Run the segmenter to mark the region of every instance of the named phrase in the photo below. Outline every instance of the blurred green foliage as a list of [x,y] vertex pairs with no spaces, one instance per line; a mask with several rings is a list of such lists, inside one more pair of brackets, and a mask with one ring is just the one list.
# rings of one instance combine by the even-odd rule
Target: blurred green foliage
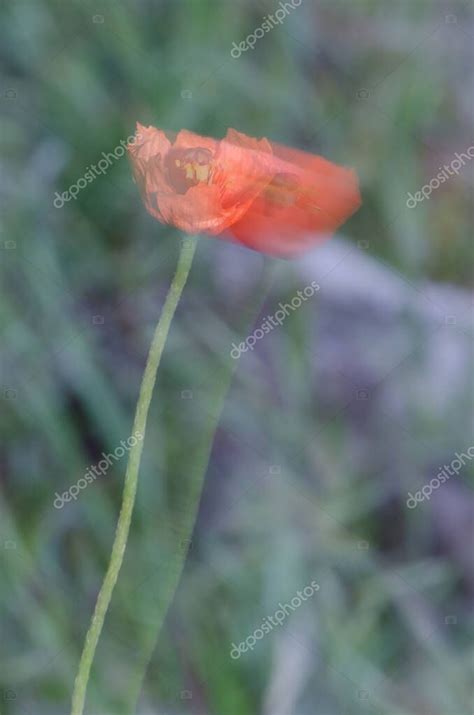
[[[143,208],[126,159],[121,159],[59,210],[52,201],[135,130],[135,122],[222,137],[228,127],[300,147],[356,168],[361,178],[364,207],[343,229],[351,242],[366,241],[377,260],[413,283],[432,280],[466,286],[472,277],[470,166],[412,211],[406,207],[407,192],[415,192],[472,142],[472,4],[423,0],[307,0],[238,60],[230,56],[231,43],[243,41],[277,5],[267,0],[102,0],[5,0],[0,9],[1,60],[0,267],[1,388],[0,509],[2,652],[0,712],[4,715],[65,715],[82,642],[107,562],[120,503],[124,463],[120,463],[62,510],[53,509],[53,499],[128,435],[148,344],[177,258],[176,231],[155,223]],[[146,673],[140,713],[270,714],[263,704],[272,687],[291,690],[293,650],[301,648],[309,675],[302,681],[297,715],[469,715],[468,590],[461,571],[440,551],[428,509],[409,513],[397,504],[386,513],[386,482],[379,479],[379,444],[363,472],[353,466],[354,436],[344,414],[331,421],[308,384],[310,311],[307,307],[276,335],[272,370],[239,369],[217,431],[202,508],[184,579]],[[262,271],[269,262],[276,281],[293,267],[254,254],[241,260],[251,279],[245,296],[216,276],[217,259],[226,261],[230,247],[203,238],[183,303],[173,327],[156,390],[130,544],[93,670],[87,713],[123,715],[155,639],[157,603],[173,539],[173,519],[199,453],[213,432],[216,402],[225,397],[219,377],[230,345],[249,318]],[[294,620],[236,662],[229,658],[231,643],[243,641],[271,612],[315,578],[322,589]],[[416,419],[399,467],[420,483]],[[443,447],[443,426],[434,424],[429,439]],[[465,425],[459,423],[460,447],[465,443]],[[402,479],[402,496],[411,483]],[[458,626],[444,620],[453,613]]]

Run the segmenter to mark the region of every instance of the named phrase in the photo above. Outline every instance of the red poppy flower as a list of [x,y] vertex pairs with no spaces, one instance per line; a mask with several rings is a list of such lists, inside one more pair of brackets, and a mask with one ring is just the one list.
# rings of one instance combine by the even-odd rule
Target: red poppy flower
[[147,210],[161,222],[171,224],[189,233],[204,232],[241,243],[255,250],[273,255],[290,256],[308,248],[332,234],[360,205],[357,177],[353,171],[336,165],[320,157],[269,142],[265,139],[256,140],[230,128],[223,140],[202,137],[183,129],[173,138],[158,129],[137,124],[137,134],[134,142],[128,146],[135,178],[140,188]]

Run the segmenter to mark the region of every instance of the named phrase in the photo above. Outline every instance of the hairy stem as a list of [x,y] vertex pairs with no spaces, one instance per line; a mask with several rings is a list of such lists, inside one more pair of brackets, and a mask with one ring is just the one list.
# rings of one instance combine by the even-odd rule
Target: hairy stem
[[106,615],[122,564],[127,543],[138,483],[138,478],[148,414],[158,369],[171,323],[189,274],[197,243],[197,238],[186,238],[182,244],[177,269],[168,293],[155,331],[144,372],[133,425],[133,434],[140,437],[130,450],[125,478],[122,504],[108,568],[98,596],[93,616],[86,637],[73,691],[71,715],[83,715],[87,687],[94,656]]

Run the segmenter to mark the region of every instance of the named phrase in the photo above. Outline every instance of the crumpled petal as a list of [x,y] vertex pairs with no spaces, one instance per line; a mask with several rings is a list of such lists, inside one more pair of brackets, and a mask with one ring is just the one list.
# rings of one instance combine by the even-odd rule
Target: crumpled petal
[[[244,215],[256,197],[271,180],[271,147],[267,139],[257,140],[230,129],[224,139],[219,141],[208,137],[203,137],[182,129],[171,141],[162,130],[137,124],[137,140],[128,147],[135,178],[148,211],[157,219],[191,233],[206,232],[212,235],[220,233]],[[193,152],[211,156],[208,181],[200,181],[186,189],[186,177],[179,181],[180,167],[173,167],[173,156],[176,162],[185,162],[187,156],[194,157]]]
[[361,203],[357,177],[354,170],[339,166],[321,157],[262,139],[253,138],[230,128],[223,140],[200,136],[184,129],[173,135],[151,126],[145,127],[137,123],[136,139],[128,147],[134,175],[148,212],[160,221],[190,233],[205,232],[227,240],[236,241],[252,249],[272,255],[287,257],[295,255],[326,239],[357,210]]

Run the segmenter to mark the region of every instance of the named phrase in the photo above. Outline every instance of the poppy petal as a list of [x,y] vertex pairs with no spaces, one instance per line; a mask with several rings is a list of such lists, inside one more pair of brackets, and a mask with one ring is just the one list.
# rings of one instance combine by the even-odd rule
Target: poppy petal
[[162,222],[174,225],[184,231],[192,233],[203,232],[243,244],[252,249],[273,255],[292,256],[315,245],[331,235],[361,205],[357,177],[354,171],[337,165],[321,157],[262,139],[255,139],[230,128],[223,140],[200,136],[187,130],[171,135],[153,127],[137,124],[136,140],[128,148],[135,178],[149,213]]
[[271,182],[259,195],[242,218],[231,226],[230,231],[234,239],[255,250],[283,257],[295,255],[330,237],[361,205],[357,177],[354,171],[337,165],[321,157],[272,143],[275,173]]

